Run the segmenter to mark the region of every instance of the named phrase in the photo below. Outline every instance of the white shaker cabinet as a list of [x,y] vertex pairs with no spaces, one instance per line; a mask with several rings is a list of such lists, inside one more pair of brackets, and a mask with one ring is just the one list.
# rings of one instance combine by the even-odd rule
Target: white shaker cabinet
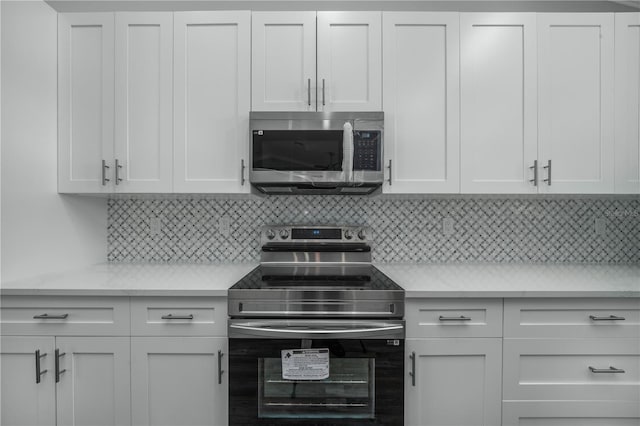
[[512,14],[506,13],[462,13],[460,18],[461,68],[461,135],[461,193],[537,193],[535,184],[537,152],[537,108],[536,15],[531,13]]
[[58,192],[91,193],[112,192],[114,143],[114,13],[68,13],[58,14]]
[[252,18],[252,111],[379,111],[382,107],[382,85],[381,12],[254,12]]
[[383,190],[388,193],[459,193],[459,13],[383,12],[383,90],[385,121],[385,157],[388,173]]
[[614,14],[538,14],[538,45],[539,93],[538,99],[539,129],[539,164],[542,181],[540,185],[541,192],[558,193],[612,193],[614,187]]
[[250,65],[251,61],[250,28],[251,16],[249,11],[235,12],[175,12],[174,17],[174,105],[173,192],[223,193],[228,192],[237,193],[249,191],[249,185],[245,178],[245,164],[248,154],[250,96]]
[[640,49],[640,13],[617,13],[615,17],[615,70],[616,74],[615,81],[615,127],[616,131],[615,140],[615,193],[640,193]]

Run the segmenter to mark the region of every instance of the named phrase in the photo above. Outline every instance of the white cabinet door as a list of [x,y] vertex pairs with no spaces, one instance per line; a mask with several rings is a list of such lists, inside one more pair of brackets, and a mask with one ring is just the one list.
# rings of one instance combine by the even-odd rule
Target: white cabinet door
[[551,160],[551,168],[541,171],[543,180],[551,177],[551,182],[542,182],[540,188],[542,192],[563,193],[611,193],[614,188],[614,107],[614,19],[613,14],[563,14],[538,14],[539,88],[539,156],[540,166],[548,166]]
[[615,63],[615,95],[616,99],[615,122],[616,131],[615,140],[615,193],[640,193],[640,32],[640,13],[620,13],[615,15]]
[[[128,337],[58,337],[55,344],[59,354],[59,366],[60,376],[57,385],[57,425],[131,425],[130,376],[130,346]],[[54,361],[55,354],[51,354]]]
[[252,101],[251,110],[256,111],[315,111],[316,107],[316,12],[253,12],[252,17]]
[[381,12],[317,12],[317,82],[318,92],[317,111],[380,111],[382,107],[382,61]]
[[405,376],[405,424],[411,426],[460,426],[501,425],[501,338],[467,338],[465,339],[406,339],[406,349],[408,356],[415,356],[415,370],[409,357],[406,363],[408,371],[415,376]]
[[[114,59],[114,15],[110,13],[70,13],[59,15],[58,24],[58,191],[62,193],[91,193],[110,192],[114,189],[106,179],[113,180],[113,155],[114,75],[113,63]],[[111,169],[103,168],[102,161]]]
[[133,337],[131,343],[132,373],[132,417],[134,425],[211,425],[222,426],[228,424],[228,394],[226,338],[190,337]]
[[537,111],[536,14],[494,14],[466,13],[460,15],[461,73],[461,193],[536,193],[534,164],[537,158]]
[[[3,336],[0,340],[1,396],[0,424],[4,425],[19,426],[56,425],[54,354],[54,337],[9,337]],[[37,373],[36,366],[36,351],[40,351],[40,368],[39,383],[36,382]]]
[[383,17],[383,90],[385,121],[385,158],[390,174],[385,182],[384,191],[391,193],[459,193],[459,17],[458,13],[384,12]]
[[174,173],[173,192],[224,193],[249,192],[249,184],[245,181],[243,165],[248,156],[250,93],[250,11],[237,12],[182,12],[174,14],[174,146],[173,155]]
[[115,173],[114,180],[116,192],[172,192],[172,114],[173,14],[169,12],[124,12],[116,13],[115,48],[115,158],[118,164],[114,166]]

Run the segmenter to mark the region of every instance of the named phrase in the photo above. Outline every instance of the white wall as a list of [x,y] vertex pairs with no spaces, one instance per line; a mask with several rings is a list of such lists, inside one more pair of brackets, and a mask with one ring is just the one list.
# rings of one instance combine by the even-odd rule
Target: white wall
[[43,2],[38,1],[1,1],[1,168],[1,281],[5,282],[40,274],[67,270],[106,261],[106,199],[57,195],[57,13]]

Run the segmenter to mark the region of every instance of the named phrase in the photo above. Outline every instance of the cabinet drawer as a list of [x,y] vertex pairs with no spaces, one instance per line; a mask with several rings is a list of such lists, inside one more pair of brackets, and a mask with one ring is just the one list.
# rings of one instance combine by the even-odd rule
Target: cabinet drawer
[[503,409],[502,422],[503,426],[637,426],[640,422],[640,405],[636,402],[620,401],[503,401]]
[[601,400],[636,401],[640,400],[640,339],[503,339],[503,400]]
[[502,299],[408,299],[406,303],[406,320],[407,338],[432,337],[502,337]]
[[504,331],[505,337],[576,338],[606,337],[617,338],[636,337],[640,336],[640,298],[623,299],[505,299],[504,314],[505,318]]
[[156,297],[152,298],[131,298],[131,328],[133,336],[226,336],[227,318],[227,307],[226,298],[208,297]]
[[129,299],[125,297],[106,297],[6,296],[1,299],[0,319],[3,335],[90,335],[94,336],[111,335],[128,335],[130,330],[129,323]]

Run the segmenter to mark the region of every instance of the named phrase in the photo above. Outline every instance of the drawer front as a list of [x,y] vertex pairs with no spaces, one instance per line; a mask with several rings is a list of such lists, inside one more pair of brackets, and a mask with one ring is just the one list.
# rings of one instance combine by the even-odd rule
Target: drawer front
[[640,401],[640,339],[503,339],[503,400],[585,400]]
[[563,401],[559,402],[537,401],[503,401],[502,425],[507,426],[638,426],[640,422],[640,405],[636,402],[620,401]]
[[575,338],[609,337],[613,338],[640,337],[640,298],[619,299],[506,299],[504,305],[504,312],[505,320],[504,331],[505,337],[560,338],[560,337]]
[[2,300],[0,312],[0,322],[3,335],[61,335],[122,336],[129,335],[130,328],[129,303],[129,297],[103,297],[39,296],[4,296]]
[[502,337],[502,299],[407,299],[406,304],[406,322],[407,338],[434,337]]
[[131,328],[133,336],[227,336],[227,307],[226,298],[210,297],[141,297],[131,299]]

